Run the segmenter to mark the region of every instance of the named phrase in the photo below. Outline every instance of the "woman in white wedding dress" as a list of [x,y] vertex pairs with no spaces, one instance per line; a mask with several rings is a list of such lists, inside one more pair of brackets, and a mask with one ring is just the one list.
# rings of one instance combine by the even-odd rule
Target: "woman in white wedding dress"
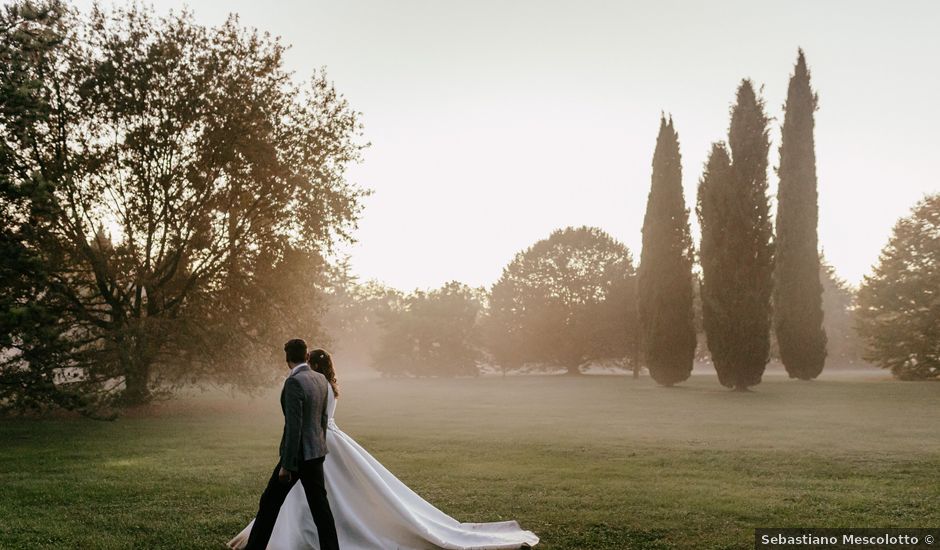
[[[308,359],[311,368],[321,373],[330,381],[327,408],[329,418],[326,438],[328,451],[323,467],[328,499],[335,521],[340,547],[344,550],[504,550],[526,548],[537,544],[540,540],[534,533],[524,530],[514,521],[487,523],[460,523],[426,501],[402,483],[350,437],[338,428],[333,418],[336,405],[336,379],[330,355],[322,350],[314,350]],[[300,482],[292,488],[281,508],[268,547],[272,550],[289,550],[305,548],[319,548],[316,528]],[[245,548],[254,520],[228,544],[232,549]]]

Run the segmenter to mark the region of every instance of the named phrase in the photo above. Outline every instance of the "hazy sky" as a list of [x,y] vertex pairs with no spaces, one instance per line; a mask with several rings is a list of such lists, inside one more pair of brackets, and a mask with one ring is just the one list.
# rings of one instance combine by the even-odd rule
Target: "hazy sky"
[[[691,207],[709,144],[726,136],[730,106],[740,79],[748,76],[761,86],[773,121],[771,165],[775,165],[787,83],[799,46],[804,48],[820,98],[816,127],[820,206],[820,245],[843,277],[856,284],[876,260],[894,222],[926,193],[939,191],[940,129],[940,1],[794,1],[629,2],[469,1],[154,0],[157,11],[188,5],[201,23],[217,24],[231,11],[240,14],[242,23],[272,32],[293,46],[286,60],[301,78],[322,65],[363,119],[370,147],[350,177],[376,193],[369,198],[351,255],[355,271],[364,278],[376,278],[403,289],[431,287],[456,279],[474,285],[492,285],[515,253],[562,226],[597,225],[626,243],[638,258],[643,213],[650,180],[650,166],[661,110],[672,114],[680,137],[687,204]],[[770,171],[771,192],[778,181]]]

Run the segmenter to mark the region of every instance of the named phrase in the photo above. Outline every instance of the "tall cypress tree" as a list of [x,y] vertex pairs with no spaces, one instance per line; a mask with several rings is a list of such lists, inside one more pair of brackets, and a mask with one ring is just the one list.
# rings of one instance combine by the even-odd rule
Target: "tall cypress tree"
[[653,158],[651,184],[643,228],[641,260],[638,276],[639,294],[638,301],[643,347],[648,368],[653,379],[666,387],[688,379],[692,370],[696,341],[693,310],[692,247],[688,218],[689,212],[685,205],[681,176],[681,158],[678,139],[672,120],[662,117]]
[[719,375],[719,381],[723,384],[733,379],[727,370],[734,359],[731,350],[734,336],[732,311],[720,306],[734,299],[734,286],[723,279],[723,273],[729,270],[731,251],[728,245],[728,209],[732,202],[732,184],[731,159],[725,143],[714,143],[700,181],[697,196],[697,213],[701,227],[700,258],[702,273],[699,292],[702,310],[702,323],[712,361]]
[[809,380],[818,376],[824,367],[827,339],[823,326],[822,290],[817,235],[818,213],[818,199],[814,144],[814,113],[817,107],[817,97],[811,88],[810,77],[803,51],[800,49],[794,73],[790,78],[780,150],[778,205],[776,224],[776,251],[774,280],[774,324],[781,359],[790,377]]
[[703,273],[702,294],[703,320],[708,346],[721,383],[737,390],[744,390],[759,383],[769,358],[773,264],[772,226],[770,221],[766,171],[769,146],[768,123],[762,100],[758,98],[749,80],[744,80],[738,89],[736,103],[732,109],[729,136],[730,154],[723,144],[714,144],[699,187],[698,212],[702,228],[701,262]]

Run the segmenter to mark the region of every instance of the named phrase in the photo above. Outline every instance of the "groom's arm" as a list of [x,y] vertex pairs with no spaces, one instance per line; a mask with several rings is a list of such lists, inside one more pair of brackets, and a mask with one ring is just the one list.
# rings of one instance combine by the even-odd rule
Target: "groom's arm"
[[285,405],[284,409],[285,419],[285,443],[281,458],[281,467],[288,471],[295,472],[299,470],[299,462],[301,441],[303,406],[304,393],[301,384],[294,377],[289,377],[285,382]]

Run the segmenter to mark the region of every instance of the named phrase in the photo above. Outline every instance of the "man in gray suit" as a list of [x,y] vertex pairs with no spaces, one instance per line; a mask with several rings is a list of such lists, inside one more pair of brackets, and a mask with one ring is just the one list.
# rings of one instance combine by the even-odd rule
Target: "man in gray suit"
[[302,339],[294,339],[287,342],[284,347],[287,363],[291,371],[284,384],[281,395],[281,405],[285,421],[280,447],[280,462],[275,468],[259,503],[259,509],[245,550],[265,550],[271,535],[281,506],[293,486],[298,480],[302,483],[311,512],[317,528],[321,550],[335,550],[339,548],[334,520],[330,508],[324,483],[323,464],[327,450],[326,443],[328,382],[323,375],[312,370],[306,362],[307,346]]

